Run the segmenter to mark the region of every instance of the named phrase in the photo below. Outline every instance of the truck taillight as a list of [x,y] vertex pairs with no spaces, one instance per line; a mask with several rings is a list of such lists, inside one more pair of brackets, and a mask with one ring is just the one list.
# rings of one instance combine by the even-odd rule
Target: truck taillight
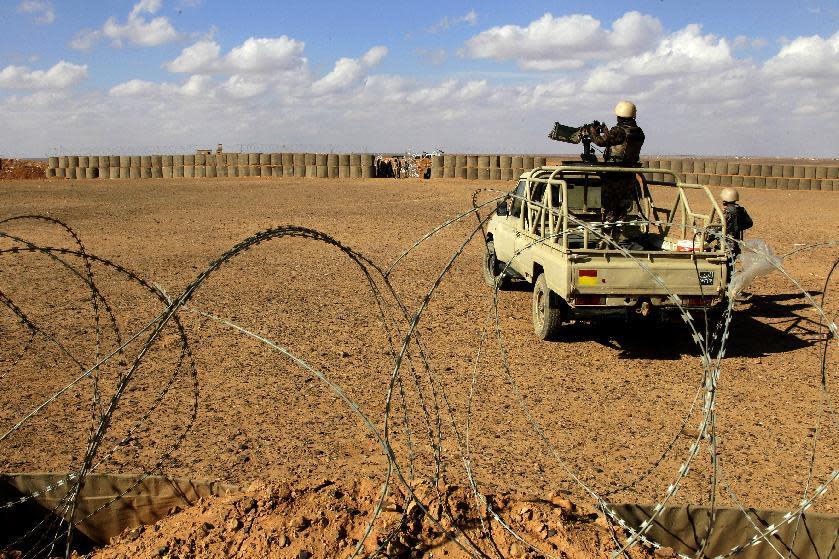
[[605,296],[599,295],[588,295],[584,294],[574,296],[573,300],[575,305],[591,306],[594,305],[605,305],[606,300]]

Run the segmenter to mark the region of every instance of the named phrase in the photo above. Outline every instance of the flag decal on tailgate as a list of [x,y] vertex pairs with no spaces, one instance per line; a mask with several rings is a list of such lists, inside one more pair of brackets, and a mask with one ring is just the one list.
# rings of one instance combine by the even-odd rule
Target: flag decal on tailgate
[[585,286],[596,286],[598,283],[598,274],[597,270],[591,269],[579,269],[578,272],[578,285]]

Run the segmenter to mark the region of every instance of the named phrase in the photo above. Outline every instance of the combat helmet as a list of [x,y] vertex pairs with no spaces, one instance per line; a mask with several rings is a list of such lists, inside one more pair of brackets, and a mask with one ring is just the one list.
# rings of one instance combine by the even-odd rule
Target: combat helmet
[[626,100],[622,100],[617,104],[615,108],[615,112],[616,116],[626,118],[636,118],[636,106],[631,102]]
[[737,190],[731,187],[727,187],[722,190],[720,194],[720,197],[724,202],[731,203],[739,201],[739,194]]

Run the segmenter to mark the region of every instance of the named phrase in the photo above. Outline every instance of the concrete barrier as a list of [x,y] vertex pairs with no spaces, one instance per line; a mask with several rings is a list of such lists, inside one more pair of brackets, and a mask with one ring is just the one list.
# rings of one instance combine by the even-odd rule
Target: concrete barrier
[[130,167],[126,168],[127,167],[119,167],[119,179],[129,179],[131,178],[131,174]]
[[508,181],[512,180],[513,178],[513,169],[511,168],[502,168],[500,169],[501,175],[501,180]]
[[307,166],[312,165],[316,165],[316,154],[312,153],[305,153],[304,156],[304,164]]
[[306,176],[306,166],[304,165],[299,165],[295,164],[293,167],[293,176],[298,178],[302,178]]
[[511,159],[511,168],[515,169],[519,169],[523,168],[523,157],[521,156],[512,156]]
[[488,168],[479,168],[477,171],[477,179],[480,180],[489,180],[490,178],[490,169]]
[[160,155],[152,155],[151,158],[151,167],[154,168],[161,168],[162,166],[162,156]]
[[339,163],[339,159],[338,154],[332,153],[328,154],[327,153],[326,162],[327,167],[338,167]]
[[308,164],[304,166],[305,172],[305,177],[310,178],[315,178],[316,176],[317,170],[317,166],[314,164]]
[[189,165],[185,164],[183,168],[183,177],[186,178],[193,178],[196,176],[195,167],[194,165]]
[[238,165],[237,168],[237,176],[242,177],[249,177],[250,175],[250,171],[251,167],[248,165]]
[[119,179],[121,174],[121,168],[118,166],[113,166],[109,168],[109,179]]
[[441,166],[435,167],[432,166],[431,171],[431,178],[437,179],[441,179],[444,178],[444,167]]
[[56,168],[60,168],[65,169],[69,167],[69,157],[67,156],[59,156],[58,159],[58,167]]
[[455,178],[455,167],[451,166],[447,167],[444,166],[443,171],[443,178]]
[[466,176],[467,180],[477,180],[478,178],[478,169],[475,167],[468,167],[466,168],[467,174]]
[[217,178],[216,167],[215,165],[209,165],[204,167],[205,171],[205,176],[208,178]]
[[479,169],[483,168],[484,169],[489,168],[489,156],[485,155],[481,155],[477,156],[477,165],[476,165]]
[[260,153],[259,156],[258,164],[261,166],[270,166],[272,163],[271,158],[271,154],[269,153]]
[[466,158],[467,168],[477,168],[478,166],[478,156],[476,155],[467,155]]
[[508,155],[499,155],[499,165],[501,169],[508,169],[512,168],[512,157]]
[[361,165],[364,166],[373,166],[375,161],[375,158],[373,154],[365,153],[361,155]]
[[129,168],[129,174],[128,178],[132,179],[133,180],[141,178],[141,169],[142,168],[133,166]]
[[456,154],[455,157],[455,168],[465,168],[467,165],[467,158],[465,154]]
[[194,166],[197,164],[196,157],[194,154],[189,154],[184,156],[184,166]]
[[[431,158],[431,163],[432,169],[442,169],[444,166],[444,160],[443,156],[437,155],[433,155]],[[432,171],[432,176],[434,174]],[[442,177],[442,170],[441,175]]]
[[523,156],[523,168],[527,170],[532,170],[534,167],[534,157],[532,156]]
[[[362,165],[361,170],[361,178],[376,178],[376,167],[371,164],[369,165]],[[364,157],[361,158],[364,160]]]
[[68,167],[65,171],[65,177],[68,179],[76,179],[78,174],[78,167]]
[[[339,176],[339,167],[337,164],[335,165],[327,165],[327,178],[338,178]],[[337,163],[337,157],[336,159],[336,163]]]
[[[350,166],[348,165],[339,165],[338,170],[338,177],[341,178],[350,178]],[[347,161],[349,160],[347,154]]]
[[173,173],[173,167],[171,166],[165,166],[161,168],[162,178],[167,179],[173,178],[174,174]]
[[[281,165],[273,165],[270,167],[271,171],[271,175],[269,175],[273,178],[281,178],[283,175],[283,169]],[[280,160],[282,159],[277,159]]]
[[266,164],[267,165],[260,165],[260,176],[265,177],[271,177],[272,175],[271,166]]
[[248,166],[249,172],[249,176],[254,177],[260,177],[261,175],[261,167],[258,165],[250,165]]
[[501,180],[501,169],[497,167],[495,167],[490,169],[490,180]]
[[[351,159],[350,154],[338,154],[338,163],[339,167],[349,167],[351,163]],[[344,178],[349,178],[349,170],[347,170],[347,176]]]
[[247,156],[247,165],[252,167],[260,164],[260,153],[248,153]]
[[539,157],[534,157],[534,167],[541,167],[546,166],[547,162],[547,158],[542,156],[537,156]]
[[[350,178],[356,179],[357,178],[361,178],[361,166],[357,165],[352,165],[349,167],[350,173]],[[360,158],[359,156],[359,160],[360,162]]]
[[283,165],[283,177],[293,177],[294,175],[294,166],[295,165],[292,164],[288,165]]
[[151,178],[158,179],[162,178],[162,168],[160,167],[152,167],[150,170]]
[[[359,154],[350,154],[349,157],[349,165],[350,167],[354,167],[356,166],[360,167],[361,163],[361,155]],[[352,179],[352,171],[350,174]],[[360,170],[359,173],[360,175]]]

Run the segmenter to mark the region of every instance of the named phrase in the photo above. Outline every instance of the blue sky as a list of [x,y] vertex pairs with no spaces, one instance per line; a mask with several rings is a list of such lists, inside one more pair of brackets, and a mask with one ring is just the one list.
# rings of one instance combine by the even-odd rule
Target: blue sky
[[0,124],[9,132],[0,136],[0,153],[32,156],[64,151],[130,150],[140,152],[218,143],[335,149],[552,152],[569,147],[549,142],[544,136],[553,119],[576,125],[592,119],[609,120],[614,103],[626,96],[639,104],[639,122],[647,132],[646,152],[709,155],[788,155],[839,156],[839,133],[823,124],[836,121],[839,92],[839,3],[811,0],[750,3],[652,0],[639,2],[306,2],[272,3],[205,0],[61,1],[56,0],[1,0],[0,19],[6,23],[0,42]]

